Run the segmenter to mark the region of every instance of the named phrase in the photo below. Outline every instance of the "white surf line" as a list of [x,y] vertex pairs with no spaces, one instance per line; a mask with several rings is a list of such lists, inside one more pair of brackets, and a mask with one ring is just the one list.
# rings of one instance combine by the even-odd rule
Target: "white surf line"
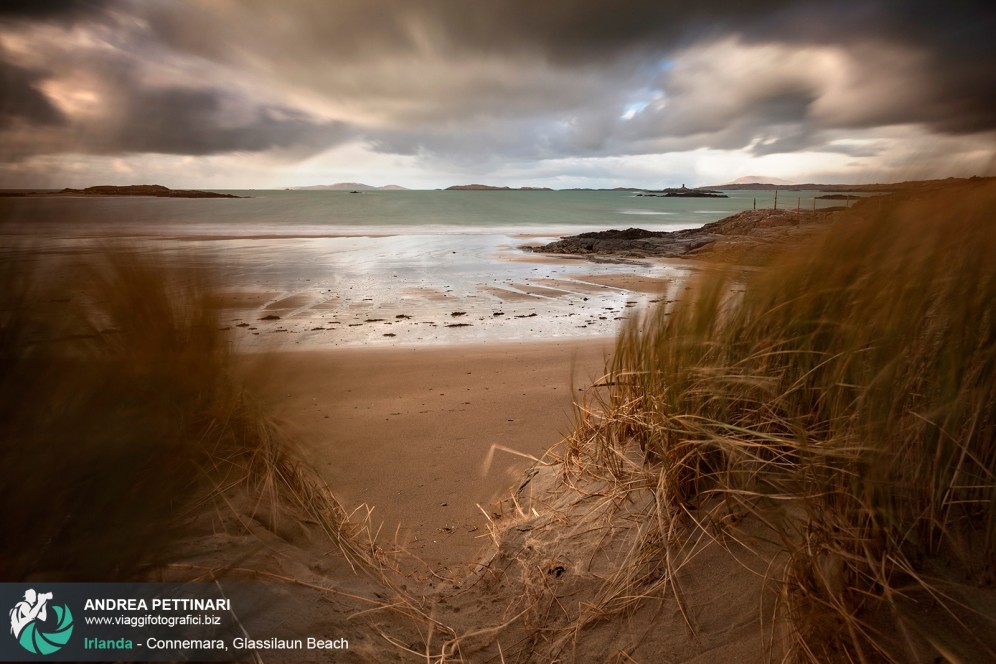
[[[579,296],[585,293],[581,291],[569,290],[545,283],[537,282],[530,284],[536,288],[540,288],[547,290],[554,291],[568,295],[577,295]],[[567,281],[569,280],[563,279],[559,281]],[[548,299],[557,299],[551,297]],[[528,293],[526,294],[533,295],[532,293]]]
[[[297,307],[286,307],[288,308],[277,307],[270,309],[272,305],[281,303],[280,302],[306,293],[299,291],[295,292],[285,291],[282,295],[266,303],[259,308],[259,312],[265,314],[269,312],[274,315],[279,315],[280,322],[285,322],[303,312],[308,312],[312,311],[315,305],[326,303],[338,297],[334,295],[326,298],[324,293],[314,297],[308,302]],[[338,309],[330,309],[326,311],[336,314],[341,313]],[[272,312],[282,312],[278,314]]]
[[[588,288],[581,288],[577,290],[570,290],[557,287],[553,285],[546,285],[544,281],[536,280],[537,287],[547,288],[551,290],[557,290],[576,295],[599,295],[598,291]],[[550,278],[549,281],[556,282],[564,282],[570,284],[577,284],[580,286],[593,285],[599,288],[606,289],[612,288],[601,284],[593,284],[577,279],[569,277],[562,277],[558,278]]]
[[595,282],[591,282],[576,278],[566,278],[563,280],[597,287],[627,293],[638,292],[624,287],[612,286]]
[[[556,301],[558,298],[527,292],[514,287],[502,286],[486,285],[486,287],[493,290],[504,291],[513,294],[525,296],[540,299]],[[499,299],[501,302],[501,298],[493,293],[488,293],[485,291],[479,291]],[[548,289],[552,291],[556,289]],[[541,286],[537,286],[539,289]]]

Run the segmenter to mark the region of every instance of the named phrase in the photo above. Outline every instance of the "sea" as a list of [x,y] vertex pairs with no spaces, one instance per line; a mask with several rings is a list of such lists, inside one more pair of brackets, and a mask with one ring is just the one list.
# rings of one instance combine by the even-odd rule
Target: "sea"
[[[580,232],[637,227],[663,231],[694,228],[753,207],[773,207],[773,191],[727,191],[728,198],[660,198],[627,191],[337,191],[232,190],[240,199],[90,198],[0,198],[0,254],[9,265],[45,260],[46,265],[85,261],[105,251],[124,246],[166,266],[198,266],[209,269],[225,304],[222,324],[231,329],[235,345],[248,352],[282,347],[293,348],[475,343],[608,336],[655,304],[674,299],[696,268],[685,261],[598,261],[545,257],[522,249]],[[837,203],[814,199],[820,192],[780,192],[779,207],[810,209]]]

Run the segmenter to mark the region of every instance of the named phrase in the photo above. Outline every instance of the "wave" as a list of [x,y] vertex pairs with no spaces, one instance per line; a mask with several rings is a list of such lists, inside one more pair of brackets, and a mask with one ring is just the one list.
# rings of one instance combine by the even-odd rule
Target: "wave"
[[641,215],[672,215],[676,213],[672,212],[640,209],[619,209],[615,211],[620,214]]

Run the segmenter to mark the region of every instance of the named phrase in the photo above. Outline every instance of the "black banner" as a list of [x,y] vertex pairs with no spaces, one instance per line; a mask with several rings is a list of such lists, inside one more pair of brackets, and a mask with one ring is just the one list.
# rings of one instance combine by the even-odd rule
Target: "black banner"
[[315,594],[319,602],[318,592],[288,584],[266,584],[40,583],[0,583],[0,604],[8,613],[10,628],[6,637],[0,637],[0,661],[180,661],[313,660],[334,661],[350,647],[346,634],[306,633],[315,627],[302,615],[300,621],[289,621],[273,608],[292,592],[298,605],[302,594]]

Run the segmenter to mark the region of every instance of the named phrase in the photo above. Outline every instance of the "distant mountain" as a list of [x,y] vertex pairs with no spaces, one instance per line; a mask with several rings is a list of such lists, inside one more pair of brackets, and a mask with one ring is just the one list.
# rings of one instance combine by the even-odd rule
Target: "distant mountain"
[[290,187],[289,190],[316,191],[324,190],[333,191],[373,191],[377,190],[384,191],[405,191],[409,189],[396,185],[389,185],[377,187],[361,183],[344,182],[334,184]]
[[750,175],[748,176],[741,177],[727,184],[728,185],[758,184],[775,185],[789,185],[793,184],[780,178]]
[[456,185],[446,188],[447,191],[463,190],[486,191],[553,191],[549,188],[531,187],[512,188],[506,186],[502,187],[478,184],[470,184],[468,185]]

